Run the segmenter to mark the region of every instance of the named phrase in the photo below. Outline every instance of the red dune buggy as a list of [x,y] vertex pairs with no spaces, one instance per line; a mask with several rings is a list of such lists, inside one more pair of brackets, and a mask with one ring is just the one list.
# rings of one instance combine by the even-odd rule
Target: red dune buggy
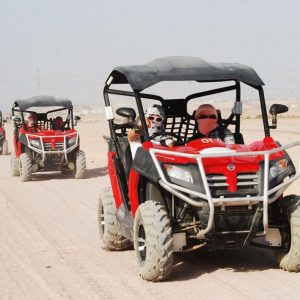
[[80,118],[77,115],[74,122],[73,117],[73,106],[70,100],[66,99],[56,99],[52,97],[44,96],[37,96],[26,100],[18,100],[14,102],[12,109],[12,114],[14,125],[14,150],[11,154],[11,172],[13,176],[20,176],[22,181],[31,181],[33,172],[50,171],[73,172],[76,179],[80,179],[85,177],[86,165],[85,153],[80,148],[80,143],[79,134],[74,128]]
[[[152,281],[159,281],[168,278],[172,270],[173,252],[190,251],[205,247],[210,251],[225,249],[240,249],[247,246],[254,241],[264,239],[261,245],[276,249],[279,266],[284,270],[298,272],[300,268],[300,201],[298,195],[284,195],[285,190],[299,177],[299,170],[294,165],[288,153],[288,149],[299,146],[300,141],[283,146],[271,137],[270,129],[275,129],[277,124],[277,115],[288,111],[287,105],[273,104],[269,111],[272,117],[272,126],[269,123],[263,88],[264,83],[253,69],[245,65],[225,63],[210,63],[198,58],[184,57],[168,57],[155,60],[145,65],[116,67],[107,79],[104,89],[105,108],[111,136],[106,137],[108,144],[108,166],[111,186],[104,189],[99,201],[98,216],[102,248],[109,250],[122,250],[134,246],[141,278]],[[188,142],[189,138],[197,133],[197,127],[192,113],[188,113],[187,107],[190,101],[212,95],[217,96],[231,90],[234,98],[230,112],[225,117],[219,112],[218,123],[225,128],[232,127],[235,140],[235,144],[228,145],[219,140],[208,138],[198,139]],[[247,87],[258,92],[264,138],[260,140],[254,140],[246,146],[241,129],[243,118],[241,87]],[[145,101],[159,101],[166,114],[166,134],[175,134],[181,137],[182,144],[169,148],[151,143],[144,115]],[[156,94],[142,92],[147,88],[164,81],[189,81],[198,86],[200,91],[190,94],[183,98],[166,99]],[[136,111],[131,107],[120,107],[115,111],[112,107],[110,98],[114,95],[123,96],[126,101],[130,97],[134,100],[142,126],[141,144],[133,157],[127,137],[128,130],[135,127]],[[203,91],[209,81],[221,86]],[[120,116],[129,120],[125,123],[117,122]],[[128,91],[128,84],[132,91]]]
[[6,122],[6,120],[4,120],[2,115],[2,111],[0,111],[0,155],[7,155],[8,153],[8,141],[6,139],[6,135],[4,127],[4,122]]

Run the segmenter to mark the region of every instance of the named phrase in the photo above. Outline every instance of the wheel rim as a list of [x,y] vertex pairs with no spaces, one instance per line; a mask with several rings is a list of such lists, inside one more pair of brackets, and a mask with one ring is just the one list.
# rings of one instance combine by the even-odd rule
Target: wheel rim
[[138,230],[138,251],[141,262],[145,262],[146,258],[146,237],[144,228],[142,224],[140,224]]

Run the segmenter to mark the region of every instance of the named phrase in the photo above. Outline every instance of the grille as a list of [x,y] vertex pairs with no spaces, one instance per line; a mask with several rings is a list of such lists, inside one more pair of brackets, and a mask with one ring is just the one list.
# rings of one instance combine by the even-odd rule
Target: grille
[[235,195],[244,196],[249,195],[254,196],[259,194],[259,175],[256,173],[239,173],[237,176],[237,192],[232,193],[227,190],[228,185],[226,181],[226,177],[222,174],[208,174],[207,177],[208,185],[210,189],[212,196],[226,196],[226,195],[230,196]]
[[227,206],[223,209],[220,207],[215,207],[215,215],[239,215],[237,216],[244,215],[250,215],[256,212],[257,205],[255,205],[250,208],[247,206]]
[[43,144],[45,152],[46,151],[63,151],[64,149],[63,142],[56,142],[55,145],[55,149],[52,148],[51,143],[47,142],[44,142]]

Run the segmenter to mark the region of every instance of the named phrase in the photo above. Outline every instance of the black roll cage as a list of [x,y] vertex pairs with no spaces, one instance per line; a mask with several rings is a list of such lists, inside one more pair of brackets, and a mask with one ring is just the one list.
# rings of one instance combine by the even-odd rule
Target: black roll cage
[[[229,80],[235,82],[235,84],[228,86],[209,90],[192,94],[183,99],[164,99],[159,96],[151,94],[143,93],[137,90],[129,91],[110,89],[111,84],[108,80],[106,83],[103,92],[105,107],[111,107],[110,103],[109,94],[114,95],[126,96],[130,96],[135,98],[144,134],[144,140],[149,142],[149,137],[147,129],[146,122],[144,115],[144,111],[141,98],[157,100],[163,103],[171,100],[182,101],[186,105],[192,99],[220,93],[233,90],[236,90],[236,102],[241,102],[241,92],[240,81],[236,80]],[[262,86],[257,86],[249,84],[244,82],[244,83],[258,91],[262,115],[263,124],[264,128],[264,133],[266,137],[270,136],[270,127],[268,121],[268,117],[265,100],[264,93]],[[224,120],[227,125],[231,124],[235,125],[235,133],[238,134],[240,133],[240,115],[232,112],[228,119]],[[108,120],[112,139],[116,139],[115,133],[116,125],[112,119]],[[221,82],[217,80],[215,81],[200,81],[203,82]],[[222,80],[223,83],[227,80]],[[236,120],[233,120],[235,116]]]
[[[38,116],[42,115],[46,115],[46,116],[50,113],[66,110],[68,110],[68,115],[70,115],[71,126],[70,126],[73,130],[74,126],[73,113],[73,109],[68,108],[64,107],[48,111],[44,113],[37,113],[36,111],[28,110],[22,110],[14,105],[13,104],[12,111],[12,117],[15,116],[15,112],[20,112],[21,114],[21,119],[22,125],[26,127],[26,124],[24,116],[24,112],[29,113],[34,113],[38,115]],[[45,121],[44,119],[43,121]]]

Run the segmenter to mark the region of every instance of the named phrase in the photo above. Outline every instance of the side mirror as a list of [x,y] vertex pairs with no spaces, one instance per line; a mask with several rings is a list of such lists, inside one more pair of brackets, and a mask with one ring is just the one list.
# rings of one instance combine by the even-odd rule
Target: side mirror
[[81,118],[80,116],[75,116],[75,124],[74,125],[76,126],[78,121],[82,119]]
[[269,112],[271,113],[269,114],[275,115],[287,112],[288,111],[288,107],[284,105],[280,104],[273,104],[270,108]]
[[281,114],[286,112],[288,111],[288,107],[284,105],[280,104],[273,104],[270,108],[269,112],[272,116],[272,125],[268,127],[275,130],[277,127],[277,114]]
[[136,117],[136,113],[134,109],[129,107],[121,107],[116,110],[116,113],[121,116],[129,119],[129,122],[134,122]]

